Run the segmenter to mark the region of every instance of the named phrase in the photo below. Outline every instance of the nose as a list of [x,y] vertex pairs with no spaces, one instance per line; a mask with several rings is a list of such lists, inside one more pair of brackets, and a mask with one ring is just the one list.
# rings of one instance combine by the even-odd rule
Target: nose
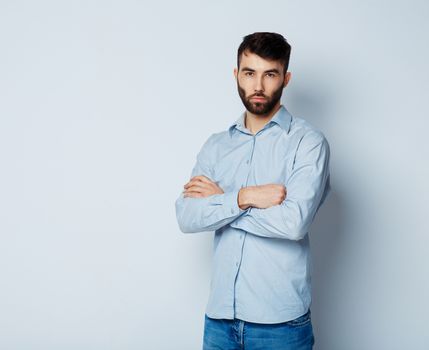
[[264,90],[262,78],[262,76],[255,79],[255,87],[254,85],[255,92],[263,92]]

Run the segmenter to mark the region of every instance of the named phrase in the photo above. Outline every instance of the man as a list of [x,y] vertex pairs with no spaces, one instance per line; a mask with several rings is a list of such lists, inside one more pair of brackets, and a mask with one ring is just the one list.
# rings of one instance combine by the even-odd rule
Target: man
[[291,48],[282,35],[275,33],[260,32],[245,36],[238,50],[237,66],[234,70],[239,95],[246,109],[228,130],[212,134],[201,148],[189,182],[184,185],[184,190],[175,202],[177,219],[182,233],[215,231],[212,278],[204,325],[203,349],[312,349],[314,338],[310,314],[311,295],[309,238],[308,231],[316,213],[330,191],[329,172],[329,145],[324,135],[303,119],[292,116],[280,101],[283,89],[290,81],[291,73],[287,71]]

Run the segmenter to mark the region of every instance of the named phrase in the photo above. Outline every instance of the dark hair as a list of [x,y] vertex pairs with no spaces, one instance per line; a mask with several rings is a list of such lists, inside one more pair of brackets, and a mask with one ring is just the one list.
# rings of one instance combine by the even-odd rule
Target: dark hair
[[243,40],[238,49],[237,60],[237,67],[240,67],[241,56],[244,51],[248,51],[268,60],[277,60],[281,61],[284,67],[284,74],[286,74],[288,68],[291,50],[291,46],[283,36],[277,33],[269,32],[255,32],[244,37]]

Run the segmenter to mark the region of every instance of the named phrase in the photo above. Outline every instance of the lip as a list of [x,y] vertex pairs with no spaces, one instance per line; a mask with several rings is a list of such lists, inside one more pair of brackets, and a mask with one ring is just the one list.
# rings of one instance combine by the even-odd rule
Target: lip
[[251,100],[260,101],[264,101],[267,99],[260,97],[254,97],[252,98],[251,99]]

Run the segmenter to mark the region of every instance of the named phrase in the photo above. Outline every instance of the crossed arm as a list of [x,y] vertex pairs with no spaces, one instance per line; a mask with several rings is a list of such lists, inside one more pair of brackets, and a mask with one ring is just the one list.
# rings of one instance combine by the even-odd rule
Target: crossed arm
[[227,224],[234,228],[241,229],[258,236],[296,240],[302,239],[307,233],[316,213],[330,191],[329,172],[329,145],[324,137],[319,134],[313,133],[303,137],[296,152],[293,170],[285,184],[266,184],[258,186],[251,186],[226,193],[214,182],[210,179],[212,176],[210,168],[205,161],[205,144],[197,157],[197,162],[192,172],[190,181],[184,186],[185,190],[176,201],[176,215],[182,232],[190,233],[216,230]]
[[177,221],[182,232],[187,233],[193,233],[207,231],[214,231],[230,223],[238,217],[242,215],[247,210],[238,206],[238,196],[240,191],[236,190],[225,193],[216,183],[211,180],[212,177],[210,169],[201,158],[201,151],[197,157],[197,162],[192,171],[191,178],[189,182],[184,186],[185,190],[180,195],[175,204]]

